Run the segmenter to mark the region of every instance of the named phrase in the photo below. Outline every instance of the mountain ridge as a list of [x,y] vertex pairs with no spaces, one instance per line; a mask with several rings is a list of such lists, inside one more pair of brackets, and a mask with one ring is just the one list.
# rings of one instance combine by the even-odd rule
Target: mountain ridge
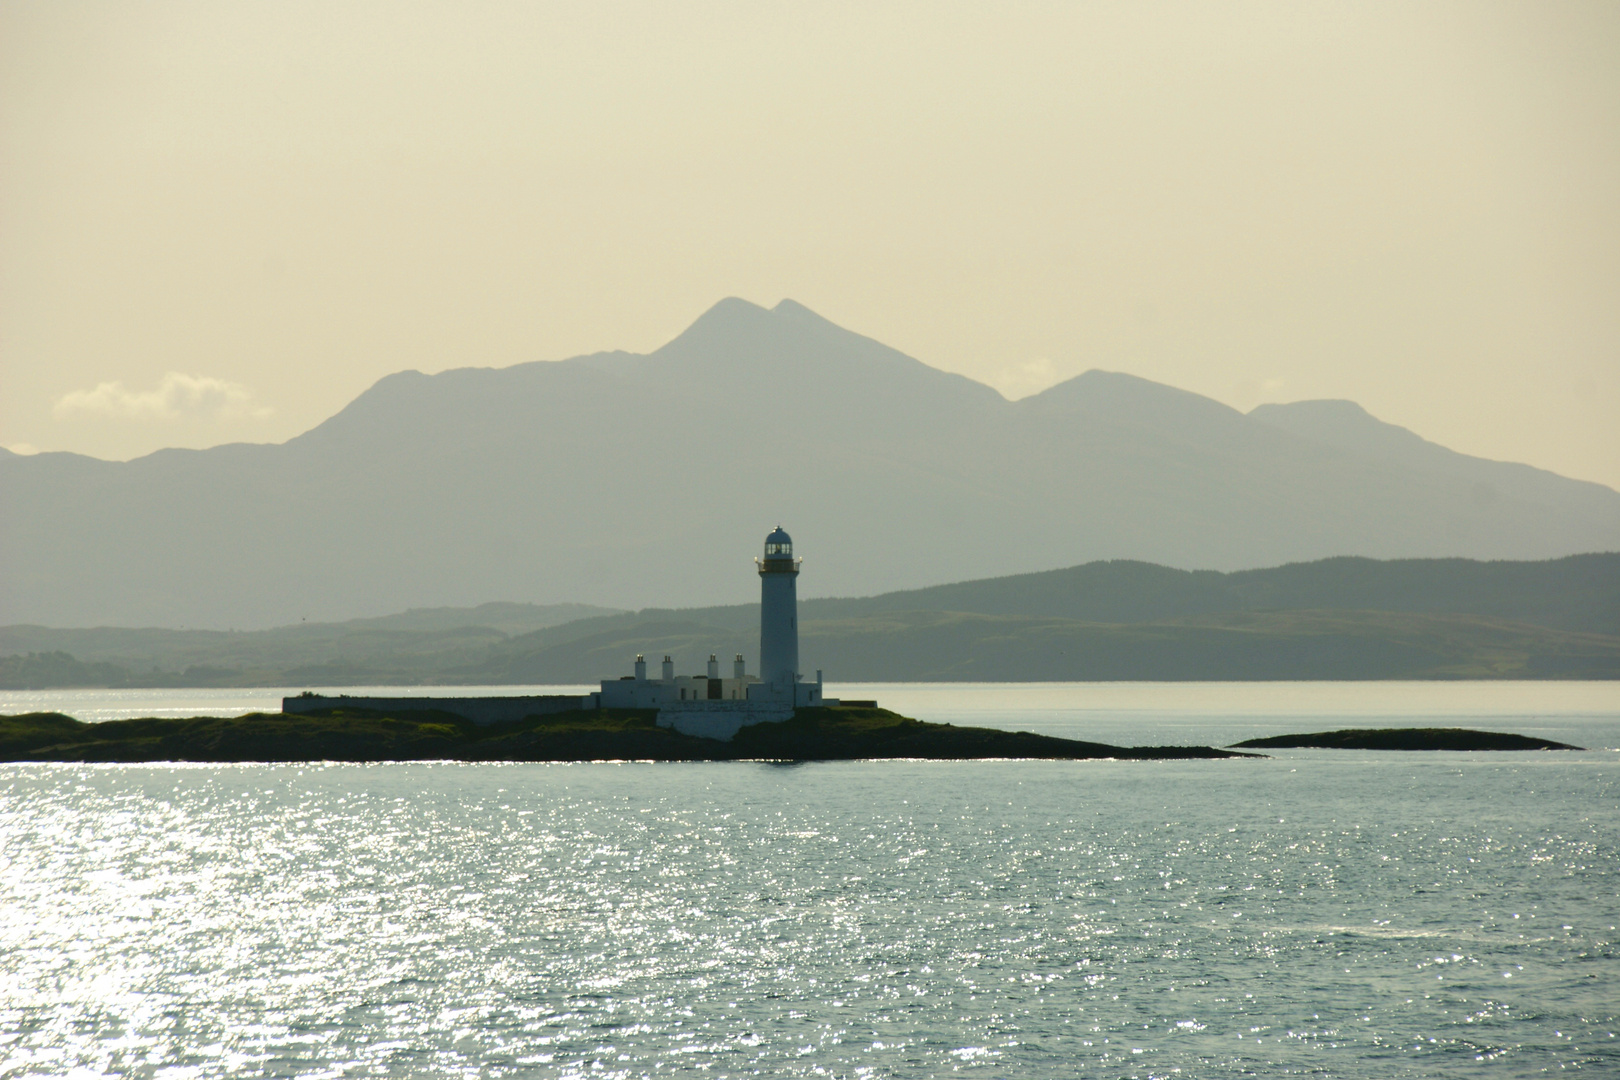
[[0,623],[253,627],[384,614],[405,607],[462,606],[494,598],[677,606],[744,602],[751,593],[747,559],[770,524],[786,523],[808,556],[804,594],[869,594],[1117,558],[1223,571],[1338,555],[1536,559],[1620,547],[1620,494],[1598,485],[1420,446],[1338,446],[1298,431],[1298,410],[1246,415],[1203,397],[1125,374],[1091,371],[1015,403],[969,378],[940,371],[785,300],[772,310],[735,299],[720,302],[659,350],[386,376],[323,423],[282,444],[233,444],[200,451],[161,451],[127,463],[51,455],[0,457]]

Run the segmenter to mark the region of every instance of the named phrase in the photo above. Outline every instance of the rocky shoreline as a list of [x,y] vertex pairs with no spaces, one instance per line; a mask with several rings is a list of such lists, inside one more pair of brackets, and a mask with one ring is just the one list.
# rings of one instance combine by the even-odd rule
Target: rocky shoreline
[[231,718],[209,717],[132,719],[89,724],[53,712],[0,717],[0,760],[98,762],[236,762],[453,760],[470,761],[577,761],[632,760],[665,761],[928,759],[1223,759],[1261,756],[1203,746],[1122,747],[1020,732],[920,722],[876,707],[801,708],[791,721],[745,727],[729,742],[691,737],[656,725],[652,710],[597,710],[554,714],[503,725],[480,726],[448,713],[414,712],[399,718],[361,709],[337,709],[314,715],[254,714]]
[[1246,740],[1233,745],[1240,748],[1257,749],[1310,748],[1415,751],[1425,750],[1476,751],[1578,750],[1585,748],[1549,740],[1515,734],[1456,728],[1402,728],[1398,729],[1347,729],[1307,734],[1295,734]]

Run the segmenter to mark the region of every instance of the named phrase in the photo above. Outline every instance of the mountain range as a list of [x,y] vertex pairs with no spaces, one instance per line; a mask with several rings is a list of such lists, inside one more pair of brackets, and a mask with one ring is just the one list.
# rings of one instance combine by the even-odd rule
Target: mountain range
[[791,300],[766,309],[729,298],[652,354],[604,353],[565,360],[387,376],[326,422],[286,443],[162,451],[125,463],[62,453],[0,457],[0,624],[254,628],[504,600],[679,607],[747,602],[757,591],[750,560],[771,525],[786,525],[804,557],[803,595],[869,595],[1101,560],[1133,559],[1189,569],[1235,570],[1336,556],[1540,559],[1620,548],[1620,492],[1530,467],[1458,455],[1339,400],[1264,406],[1245,415],[1213,400],[1127,375],[1093,370],[1019,402],[836,326]]

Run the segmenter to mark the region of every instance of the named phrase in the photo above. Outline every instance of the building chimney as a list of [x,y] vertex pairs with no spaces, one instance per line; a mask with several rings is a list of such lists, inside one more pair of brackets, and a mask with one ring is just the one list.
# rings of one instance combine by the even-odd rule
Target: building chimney
[[735,655],[734,664],[734,678],[740,681],[746,678],[744,657],[739,653]]
[[645,658],[642,654],[637,654],[635,658],[634,669],[634,673],[636,681],[645,681],[647,669]]
[[711,654],[708,661],[707,677],[710,679],[718,679],[720,676],[718,660],[716,654]]
[[671,657],[666,654],[663,659],[662,664],[662,680],[667,683],[672,683],[675,678],[674,664]]

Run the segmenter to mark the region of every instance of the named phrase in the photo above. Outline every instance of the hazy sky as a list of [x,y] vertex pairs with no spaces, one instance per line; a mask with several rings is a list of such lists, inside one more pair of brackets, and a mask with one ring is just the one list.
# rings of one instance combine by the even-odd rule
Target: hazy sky
[[656,348],[726,294],[769,305],[786,296],[930,363],[1022,396],[1092,367],[1134,372],[1247,409],[1260,402],[1341,396],[1453,448],[1620,486],[1620,3],[950,4],[303,3],[0,3],[0,445],[128,457],[164,446],[286,439],[324,419],[385,373]]

